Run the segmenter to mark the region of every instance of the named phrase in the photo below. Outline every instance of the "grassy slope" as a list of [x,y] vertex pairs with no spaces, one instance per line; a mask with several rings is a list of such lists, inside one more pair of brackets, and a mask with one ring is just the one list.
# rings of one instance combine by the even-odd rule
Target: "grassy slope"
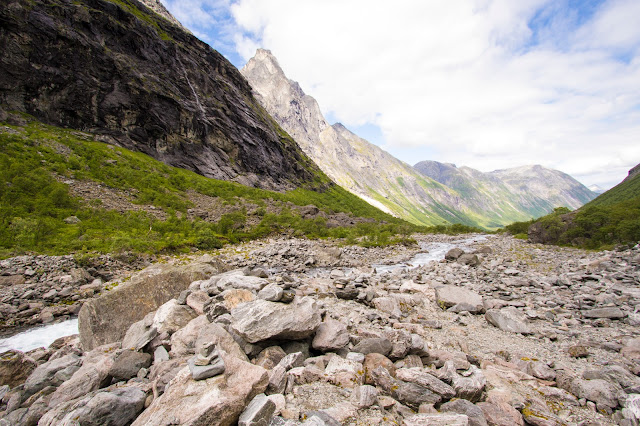
[[[225,243],[256,238],[283,231],[311,237],[343,237],[353,239],[364,236],[366,244],[390,243],[398,233],[406,234],[418,228],[384,213],[334,184],[323,193],[300,188],[286,193],[272,192],[207,178],[186,170],[168,166],[145,155],[95,141],[87,134],[31,122],[24,127],[6,126],[0,134],[0,257],[29,252],[57,254],[79,251],[113,252],[127,250],[142,252],[182,251],[195,247],[206,249],[219,247]],[[65,178],[93,181],[131,194],[134,203],[154,206],[167,214],[168,220],[160,220],[143,212],[120,213],[102,208],[97,199],[90,204],[71,196]],[[186,210],[193,206],[186,194],[187,190],[217,198],[225,203],[238,205],[239,211],[225,215],[216,223],[187,219]],[[342,212],[373,219],[374,223],[364,223],[355,227],[327,229],[325,219],[304,220],[287,206],[291,204],[301,206],[313,204],[329,213]],[[246,212],[241,212],[244,204],[265,205],[265,199],[280,206],[279,214],[260,213],[260,224],[252,226],[247,225]],[[77,215],[79,223],[66,223],[63,219]]]
[[[556,242],[560,244],[579,246],[592,249],[609,248],[616,244],[635,243],[640,242],[640,174],[623,182],[576,210],[567,229],[559,233]],[[567,212],[556,209],[557,211],[535,221],[541,223],[546,229],[561,228],[561,215]],[[526,231],[533,221],[517,223],[507,226],[505,229],[514,234],[520,234]]]

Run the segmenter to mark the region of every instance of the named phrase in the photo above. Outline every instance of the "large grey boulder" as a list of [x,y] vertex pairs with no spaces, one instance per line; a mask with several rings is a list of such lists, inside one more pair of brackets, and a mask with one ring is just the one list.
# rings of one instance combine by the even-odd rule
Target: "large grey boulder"
[[76,371],[70,379],[61,384],[58,388],[52,395],[48,406],[52,408],[62,403],[76,399],[108,385],[112,379],[109,373],[114,363],[116,345],[105,345],[97,348],[85,355],[81,368]]
[[404,381],[418,384],[441,396],[447,400],[456,396],[456,391],[451,386],[432,375],[428,373],[426,369],[415,367],[413,368],[403,368],[397,369],[395,374],[397,378]]
[[238,423],[238,426],[253,426],[268,425],[273,417],[276,409],[276,404],[264,394],[260,394],[255,397],[252,400],[240,416]]
[[79,314],[79,329],[82,348],[87,351],[104,344],[122,340],[130,326],[134,323],[143,319],[147,313],[155,310],[172,298],[177,298],[182,291],[188,288],[191,282],[203,279],[217,272],[214,267],[206,263],[195,262],[187,265],[170,265],[156,264],[133,275],[131,279],[99,297],[85,302]]
[[471,364],[467,369],[458,372],[459,368],[454,361],[446,361],[444,365],[438,372],[438,377],[452,386],[458,398],[466,399],[472,402],[480,401],[487,382],[482,370]]
[[303,339],[312,335],[321,324],[321,316],[315,300],[309,297],[305,297],[290,304],[271,302],[259,299],[239,305],[231,311],[232,320],[230,325],[232,329],[249,343],[254,343],[270,339],[289,339],[294,340]]
[[442,399],[441,396],[418,384],[405,382],[392,377],[388,370],[382,367],[378,367],[370,372],[373,382],[387,394],[391,396],[398,401],[412,408],[417,409],[422,403],[431,404],[436,404]]
[[330,351],[334,351],[344,348],[349,342],[349,334],[345,325],[339,321],[331,319],[328,319],[321,323],[317,330],[314,338],[312,342],[312,348],[325,352]]
[[365,338],[358,342],[353,349],[353,352],[361,353],[365,355],[373,353],[377,353],[386,356],[388,356],[393,348],[392,342],[389,339],[382,337],[379,338],[374,337],[370,338]]
[[257,395],[265,391],[268,383],[268,372],[263,368],[227,355],[221,352],[226,368],[224,374],[207,379],[198,381],[193,380],[187,366],[180,370],[160,397],[156,398],[148,408],[133,422],[132,426],[164,426],[168,424],[175,424],[195,426],[224,425],[235,424],[248,403]]
[[109,376],[118,381],[125,381],[137,375],[137,374],[141,368],[147,368],[151,365],[152,357],[150,354],[129,350],[124,350],[116,356],[108,373]]
[[508,307],[497,310],[493,309],[486,312],[485,317],[488,323],[504,331],[523,334],[532,334],[531,327],[527,324],[526,316],[514,307]]
[[483,412],[479,407],[467,400],[463,399],[455,399],[457,400],[450,401],[440,406],[440,411],[445,412],[450,412],[467,415],[469,421],[469,426],[488,426]]
[[619,397],[624,396],[623,389],[617,384],[606,380],[598,379],[589,380],[577,379],[571,383],[571,392],[579,398],[584,398],[595,403],[598,410],[610,414],[619,404]]
[[172,334],[189,323],[190,321],[198,316],[196,312],[193,309],[186,305],[181,305],[177,303],[176,299],[171,299],[159,307],[156,312],[153,319],[152,328],[156,328],[159,334],[165,333]]
[[82,359],[78,356],[74,354],[69,354],[62,357],[48,361],[37,367],[25,381],[24,386],[25,397],[30,396],[50,385],[59,386],[62,382],[56,381],[54,378],[58,372],[67,370],[70,371],[75,371],[82,365]]
[[459,286],[449,285],[444,285],[435,289],[436,296],[436,300],[439,306],[444,309],[458,305],[464,305],[466,310],[472,313],[479,313],[484,312],[484,306],[482,296],[472,291]]
[[147,393],[136,387],[126,387],[118,389],[93,393],[84,397],[58,405],[44,415],[37,425],[44,426],[70,426],[79,424],[86,425],[97,425],[124,426],[130,424],[144,408]]

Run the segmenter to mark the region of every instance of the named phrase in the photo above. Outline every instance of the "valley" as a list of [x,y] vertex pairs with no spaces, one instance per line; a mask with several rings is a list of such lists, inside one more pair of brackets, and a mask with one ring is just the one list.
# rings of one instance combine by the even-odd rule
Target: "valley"
[[[321,105],[286,74],[271,51],[260,48],[241,70],[209,45],[192,19],[181,23],[169,11],[196,7],[195,3],[152,0],[6,0],[0,8],[0,366],[0,426],[167,426],[171,425],[314,426],[358,425],[455,426],[639,426],[640,414],[640,166],[633,167],[624,181],[599,195],[565,173],[538,165],[514,165],[490,172],[419,157],[413,167],[323,115]],[[238,1],[215,27],[223,47],[230,44],[229,24],[242,8]],[[220,7],[200,9],[200,22]]]

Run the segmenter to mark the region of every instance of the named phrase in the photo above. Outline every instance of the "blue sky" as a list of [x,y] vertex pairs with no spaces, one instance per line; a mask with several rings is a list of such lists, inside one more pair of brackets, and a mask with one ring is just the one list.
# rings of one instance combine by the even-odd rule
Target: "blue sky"
[[629,168],[640,162],[640,27],[640,0],[451,0],[399,0],[395,2],[376,0],[161,0],[170,11],[196,35],[226,56],[236,67],[242,67],[259,46],[272,50],[288,77],[299,82],[304,91],[317,99],[329,122],[340,122],[362,137],[379,145],[409,165],[426,159],[465,165],[484,171],[537,163],[567,172],[584,183],[610,187],[624,178]]

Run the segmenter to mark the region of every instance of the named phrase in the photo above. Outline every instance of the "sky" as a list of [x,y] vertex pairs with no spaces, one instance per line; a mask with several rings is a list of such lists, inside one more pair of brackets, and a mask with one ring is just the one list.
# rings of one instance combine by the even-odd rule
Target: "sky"
[[610,188],[626,177],[628,170],[640,162],[640,0],[354,0],[161,0],[173,15],[200,38],[241,68],[259,47],[270,49],[289,78],[299,82],[303,90],[316,99],[329,123],[342,122],[346,127],[411,165],[423,160],[447,162],[484,171],[536,164],[566,172],[585,184]]

